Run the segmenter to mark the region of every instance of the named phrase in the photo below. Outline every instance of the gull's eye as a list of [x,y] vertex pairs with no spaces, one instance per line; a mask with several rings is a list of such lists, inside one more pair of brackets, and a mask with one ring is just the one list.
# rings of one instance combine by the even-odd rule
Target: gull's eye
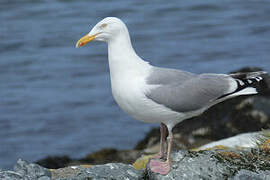
[[103,29],[104,28],[108,25],[106,24],[102,24],[100,27]]

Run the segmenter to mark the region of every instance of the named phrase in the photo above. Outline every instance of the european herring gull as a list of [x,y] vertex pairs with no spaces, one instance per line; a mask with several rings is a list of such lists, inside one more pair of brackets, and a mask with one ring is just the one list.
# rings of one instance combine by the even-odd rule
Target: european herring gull
[[[150,160],[150,169],[154,172],[162,174],[168,174],[171,166],[171,152],[173,136],[172,131],[173,127],[184,120],[199,115],[212,106],[227,99],[241,95],[257,94],[256,85],[262,79],[261,74],[266,73],[261,71],[257,72],[228,75],[224,74],[196,74],[180,70],[156,67],[151,65],[139,57],[133,49],[127,27],[121,20],[115,17],[107,17],[96,24],[88,34],[83,37],[77,42],[76,47],[80,47],[94,40],[107,42],[108,46],[108,55],[112,93],[115,100],[122,109],[134,118],[138,120],[150,123],[160,123],[161,138],[160,141],[160,152]],[[166,128],[168,129],[168,138],[167,157],[166,161],[161,160],[165,155],[165,147],[164,147]]]

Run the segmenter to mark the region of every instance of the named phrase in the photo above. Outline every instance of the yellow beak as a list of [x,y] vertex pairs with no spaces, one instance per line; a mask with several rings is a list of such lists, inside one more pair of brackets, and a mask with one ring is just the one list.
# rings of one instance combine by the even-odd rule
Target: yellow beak
[[76,47],[77,48],[81,47],[85,45],[91,41],[93,41],[96,37],[98,34],[96,34],[89,36],[88,34],[83,37],[78,41],[77,40]]

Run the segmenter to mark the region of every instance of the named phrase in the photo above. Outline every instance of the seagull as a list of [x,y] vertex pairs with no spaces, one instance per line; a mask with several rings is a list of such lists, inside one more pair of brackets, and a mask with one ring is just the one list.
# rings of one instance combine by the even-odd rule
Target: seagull
[[[121,109],[137,120],[149,123],[160,123],[160,152],[150,160],[149,165],[152,172],[158,173],[164,175],[169,174],[171,167],[171,153],[173,137],[172,129],[177,124],[184,120],[201,114],[210,107],[227,99],[242,95],[258,94],[257,85],[263,79],[261,75],[267,72],[261,71],[248,73],[228,74],[214,74],[212,73],[198,74],[175,69],[163,68],[153,66],[138,56],[133,48],[128,29],[124,22],[118,18],[114,17],[107,17],[95,25],[89,33],[83,37],[76,43],[76,47],[81,47],[92,41],[105,41],[108,45],[108,56],[110,75],[112,93],[115,100]],[[165,134],[168,129],[167,145],[167,158],[165,152]]]

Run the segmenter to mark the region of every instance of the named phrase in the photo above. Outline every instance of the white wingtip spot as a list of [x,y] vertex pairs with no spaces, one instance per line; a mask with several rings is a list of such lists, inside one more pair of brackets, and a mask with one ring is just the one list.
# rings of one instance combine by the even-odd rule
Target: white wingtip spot
[[237,79],[238,83],[239,81],[240,86],[243,86],[244,84],[245,83],[241,80]]
[[255,78],[257,81],[261,81],[263,78],[259,76]]

